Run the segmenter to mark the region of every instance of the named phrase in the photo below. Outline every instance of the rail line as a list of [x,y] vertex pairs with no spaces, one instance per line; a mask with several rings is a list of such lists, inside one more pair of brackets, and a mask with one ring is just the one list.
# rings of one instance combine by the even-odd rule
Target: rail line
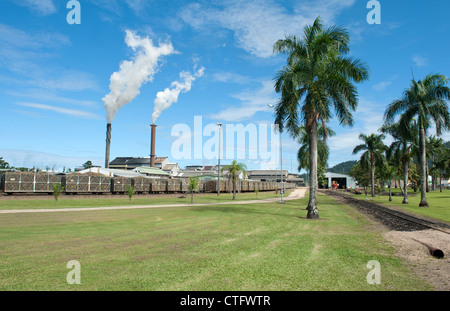
[[328,195],[340,198],[347,204],[354,206],[365,213],[372,216],[389,228],[396,231],[417,231],[431,229],[443,232],[450,235],[450,226],[443,222],[434,221],[426,219],[403,212],[398,211],[376,203],[358,199],[352,197],[347,194],[339,192],[327,190],[323,190],[322,192]]

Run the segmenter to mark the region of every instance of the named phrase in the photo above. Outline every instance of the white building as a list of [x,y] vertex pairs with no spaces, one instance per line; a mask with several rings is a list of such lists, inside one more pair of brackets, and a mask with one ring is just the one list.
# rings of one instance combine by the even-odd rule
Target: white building
[[338,185],[338,189],[343,189],[354,188],[358,187],[356,181],[352,177],[347,175],[328,172],[324,174],[326,175],[325,176],[328,180],[328,188],[331,188],[332,185],[335,181]]

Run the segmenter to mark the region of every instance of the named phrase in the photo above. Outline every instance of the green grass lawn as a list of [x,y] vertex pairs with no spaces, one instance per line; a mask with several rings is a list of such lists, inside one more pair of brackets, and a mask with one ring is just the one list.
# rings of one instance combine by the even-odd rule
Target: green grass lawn
[[[429,191],[427,194],[427,200],[429,204],[429,208],[419,207],[419,205],[421,196],[418,190],[415,194],[413,190],[408,189],[408,198],[409,204],[402,204],[403,196],[398,194],[401,193],[400,189],[393,189],[393,197],[393,201],[389,203],[389,197],[386,195],[377,195],[373,198],[373,202],[400,207],[407,211],[433,218],[450,222],[450,190],[445,190],[441,193],[438,189],[434,191]],[[366,198],[364,193],[361,195],[353,195],[355,198],[364,199]],[[370,196],[370,189],[368,192],[368,199],[372,199]]]
[[[11,200],[0,198],[0,210],[23,209],[40,209],[69,208],[97,207],[118,206],[128,206],[130,202],[127,195],[104,195],[104,197],[89,198],[89,196],[83,197],[79,197],[72,195],[61,195],[55,207],[55,201],[53,196],[49,195],[47,199],[33,199],[32,197],[27,199]],[[134,205],[190,204],[191,200],[190,194],[180,194],[175,197],[163,197],[147,198],[137,195],[133,196],[131,204]],[[226,193],[221,193],[220,196],[213,194],[194,194],[194,203],[211,203],[230,202],[232,199],[232,194]],[[241,201],[260,199],[278,198],[281,196],[272,192],[261,192],[257,194],[249,192],[250,193],[241,193],[236,195],[236,200]],[[292,191],[287,191],[285,195],[289,195]]]
[[[0,290],[189,290],[243,290],[247,291],[348,290],[362,291],[431,290],[429,286],[412,274],[395,255],[394,249],[383,239],[379,231],[352,208],[338,204],[334,199],[322,195],[318,197],[321,220],[312,221],[305,219],[307,198],[282,204],[274,203],[258,204],[163,208],[53,213],[9,214],[0,215]],[[69,285],[66,281],[67,273],[71,270],[65,267],[69,260],[78,260],[81,265],[81,285]],[[366,265],[372,259],[381,263],[381,285],[369,285],[366,280],[369,270]]]

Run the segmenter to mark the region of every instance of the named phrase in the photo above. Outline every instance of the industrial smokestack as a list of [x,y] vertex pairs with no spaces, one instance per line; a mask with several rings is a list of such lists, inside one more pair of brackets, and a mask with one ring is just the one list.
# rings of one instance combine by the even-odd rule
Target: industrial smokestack
[[158,127],[154,124],[152,124],[151,127],[151,146],[150,161],[150,165],[151,167],[155,167],[155,143],[156,127]]
[[106,141],[106,147],[105,164],[105,168],[109,168],[110,157],[110,153],[111,135],[112,127],[110,123],[107,124]]

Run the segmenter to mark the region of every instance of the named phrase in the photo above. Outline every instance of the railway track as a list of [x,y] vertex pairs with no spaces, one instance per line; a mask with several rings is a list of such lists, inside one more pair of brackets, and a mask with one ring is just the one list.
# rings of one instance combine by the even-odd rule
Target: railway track
[[330,196],[337,198],[344,203],[355,207],[362,212],[371,216],[391,230],[400,231],[417,231],[431,229],[450,234],[450,226],[446,223],[427,219],[404,212],[398,211],[376,203],[364,200],[356,199],[345,193],[328,190],[322,190],[321,192]]

